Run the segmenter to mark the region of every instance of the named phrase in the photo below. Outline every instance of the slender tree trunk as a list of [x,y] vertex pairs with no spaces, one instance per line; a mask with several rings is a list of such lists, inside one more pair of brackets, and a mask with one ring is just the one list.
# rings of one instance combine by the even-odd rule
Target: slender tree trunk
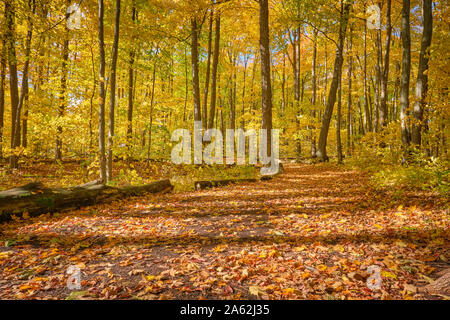
[[187,56],[187,52],[186,47],[184,51],[185,70],[185,97],[183,113],[183,122],[187,121],[186,120],[186,114],[188,95],[188,67]]
[[95,95],[96,87],[96,83],[95,66],[93,48],[92,46],[90,47],[91,53],[92,74],[93,80],[93,86],[92,93],[90,99],[90,108],[89,129],[89,152],[91,153],[93,149],[93,124],[92,126],[93,120],[93,102]]
[[99,18],[98,22],[99,44],[100,67],[99,70],[99,124],[98,122],[99,130],[99,166],[100,174],[99,179],[102,183],[106,181],[106,170],[105,147],[105,82],[105,60],[104,37],[104,24],[103,20],[104,16],[104,5],[103,0],[99,0]]
[[11,111],[11,145],[12,153],[10,157],[10,168],[17,168],[18,162],[17,157],[14,152],[17,144],[17,140],[14,134],[15,129],[16,117],[21,117],[17,113],[18,106],[19,102],[18,79],[17,74],[17,63],[15,43],[15,19],[14,8],[9,0],[5,2],[5,18],[7,26],[6,34],[6,38],[8,50],[8,57],[10,80],[10,89]]
[[192,74],[193,78],[192,82],[193,86],[194,111],[194,121],[202,121],[201,112],[200,90],[199,85],[199,73],[198,50],[198,27],[197,23],[196,18],[191,18],[191,58]]
[[212,66],[211,89],[211,96],[209,116],[208,129],[210,129],[214,127],[215,108],[216,104],[217,88],[217,74],[219,58],[220,40],[220,15],[218,12],[215,21],[215,32],[214,49]]
[[401,69],[401,65],[400,61],[397,61],[395,65],[396,65],[396,76],[394,89],[394,93],[393,120],[397,120],[398,119],[399,99],[399,93]]
[[[381,101],[380,99],[381,83],[383,64],[382,41],[381,28],[377,30],[376,44],[377,50],[377,55],[376,70],[374,90],[375,112],[375,132],[378,132],[380,128],[380,119],[379,114],[380,116]],[[378,5],[381,13],[382,7],[382,3],[380,1]]]
[[342,96],[342,80],[340,76],[338,86],[338,97],[337,106],[336,127],[336,134],[337,150],[338,164],[341,164],[343,158],[342,153],[341,134],[340,136],[341,124],[341,116]]
[[[132,156],[131,155],[131,149],[133,130],[133,124],[132,126],[133,119],[134,97],[134,68],[135,56],[136,52],[134,47],[134,43],[135,37],[133,33],[132,40],[132,47],[130,50],[129,57],[128,80],[128,101],[127,124],[127,139],[128,157]],[[132,13],[131,11],[132,19],[132,23],[134,24],[136,20],[136,10],[135,3],[133,0],[132,5]]]
[[[367,26],[365,22],[364,25],[364,63],[363,72],[364,80],[363,78],[364,96],[364,102],[365,120],[364,118],[365,133],[370,132],[372,131],[372,127],[371,114],[369,110],[368,99],[367,73]],[[366,6],[364,3],[364,11],[366,11]]]
[[[61,119],[64,115],[65,110],[66,106],[66,98],[67,78],[69,51],[69,30],[65,22],[65,38],[63,43],[62,52],[61,78],[60,85],[60,94],[59,98],[60,100],[60,104],[58,110],[58,118]],[[62,132],[63,130],[62,125],[58,125],[57,130],[56,140],[55,147],[55,160],[62,161]],[[69,18],[70,14],[66,12],[66,20]],[[66,2],[68,8],[70,5],[70,0]]]
[[268,0],[260,0],[259,5],[260,42],[261,68],[261,90],[262,97],[261,101],[262,105],[262,129],[267,129],[267,155],[271,157],[272,136],[271,138],[272,122],[272,99],[270,66],[269,27],[269,11]]
[[106,176],[107,182],[112,180],[113,151],[113,147],[115,131],[115,107],[116,85],[116,70],[118,54],[119,37],[121,1],[120,0],[116,0],[115,22],[114,31],[114,41],[112,50],[111,73],[111,77],[110,81],[111,85],[110,95],[109,116],[109,127],[108,136],[107,155],[106,172]]
[[383,71],[381,77],[381,91],[380,114],[380,123],[382,128],[387,125],[388,119],[387,96],[388,98],[387,89],[388,80],[389,72],[389,59],[390,55],[391,35],[392,31],[391,18],[391,0],[387,0],[386,26],[386,39],[384,60],[384,64]]
[[401,28],[402,50],[402,70],[400,82],[400,109],[401,131],[401,137],[403,148],[406,149],[410,143],[410,137],[409,122],[408,118],[409,114],[409,89],[410,79],[411,57],[411,47],[410,24],[410,0],[403,0]]
[[[297,39],[296,43],[297,47],[296,54],[297,52],[297,62],[296,66],[297,82],[296,94],[297,98],[296,106],[297,122],[296,120],[297,130],[297,134],[300,134],[300,123],[301,109],[301,105],[299,102],[299,98],[302,103],[303,101],[303,88],[304,82],[302,82],[301,87],[300,85],[301,71],[301,27],[297,28]],[[302,138],[298,137],[297,142],[297,154],[300,158],[301,154],[301,139]],[[300,92],[300,86],[302,90],[300,95]]]
[[[326,98],[327,99],[326,95],[327,95],[328,77],[328,52],[326,42],[325,45],[325,52],[324,73],[325,74],[324,81],[324,86],[323,99],[323,103],[325,106],[327,102]],[[321,111],[319,111],[319,119],[321,116]]]
[[241,125],[242,129],[245,129],[245,116],[244,118],[245,112],[245,103],[246,85],[246,74],[248,63],[248,58],[245,54],[244,57],[244,61],[243,80],[242,99],[242,114]]
[[6,65],[6,40],[5,35],[1,35],[2,46],[2,50],[0,53],[0,161],[3,157],[3,135],[4,121],[5,91]]
[[[315,29],[314,34],[313,46],[312,67],[312,97],[311,102],[313,110],[312,111],[312,119],[315,120],[316,116],[316,112],[315,110],[317,102],[317,70],[316,72],[317,64],[317,35],[318,33]],[[316,149],[315,125],[311,127],[311,158],[315,158],[317,150]]]
[[22,121],[22,146],[27,149],[28,141],[27,137],[28,129],[28,125],[29,105],[29,90],[28,85],[23,89],[25,89],[24,94],[24,113]]
[[210,74],[211,60],[212,42],[212,38],[213,18],[213,14],[211,11],[210,16],[209,22],[208,39],[207,60],[207,67],[205,79],[204,97],[202,115],[202,122],[203,128],[207,129],[208,125],[207,108],[208,94],[209,88]]
[[236,83],[235,79],[236,73],[236,57],[237,56],[232,53],[230,55],[230,62],[232,66],[232,73],[230,76],[229,80],[230,84],[229,91],[230,113],[230,129],[235,129],[235,121],[236,108],[235,101],[235,87]]
[[429,60],[429,48],[431,44],[432,36],[432,0],[423,0],[423,29],[419,62],[418,74],[417,79],[415,93],[416,100],[415,102],[413,111],[414,121],[412,125],[412,143],[420,147],[422,138],[421,133],[425,103],[428,90],[428,73],[427,75]]
[[352,129],[352,115],[351,117],[352,111],[352,75],[353,59],[352,54],[353,56],[352,47],[353,33],[353,29],[354,28],[350,27],[350,31],[348,45],[348,53],[347,51],[348,59],[348,69],[347,76],[348,86],[347,119],[347,155],[351,155],[351,149]]
[[150,111],[149,136],[149,140],[147,154],[147,162],[151,161],[150,160],[151,149],[152,141],[152,129],[153,119],[154,99],[155,90],[156,70],[156,60],[155,60],[153,68],[152,86],[151,97]]
[[319,141],[317,153],[317,157],[322,161],[327,161],[328,157],[326,153],[326,149],[327,139],[329,128],[330,123],[333,112],[334,105],[336,101],[336,95],[338,87],[338,83],[341,76],[343,60],[343,48],[344,44],[347,25],[350,11],[351,7],[351,3],[347,2],[344,4],[341,3],[342,12],[341,15],[339,33],[339,37],[334,66],[333,77],[327,101],[325,112],[323,116],[323,120],[319,138]]
[[[293,50],[293,56],[291,60],[290,60],[292,65],[294,78],[294,104],[296,120],[296,132],[299,136],[300,126],[299,120],[300,112],[300,36],[301,32],[300,28],[296,28],[294,32],[291,42]],[[296,150],[297,156],[301,156],[301,141],[298,136],[296,139]]]
[[281,86],[282,92],[282,99],[281,112],[281,116],[284,116],[284,114],[286,106],[286,65],[285,61],[286,55],[287,54],[283,54],[283,59],[282,78],[282,82]]
[[[35,4],[32,5],[31,0],[28,0],[28,18],[27,27],[28,29],[25,44],[25,61],[24,68],[22,74],[21,92],[18,104],[16,113],[16,117],[14,125],[13,136],[15,137],[14,142],[15,147],[20,147],[20,136],[21,138],[20,129],[21,131],[20,119],[21,111],[26,99],[26,97],[28,94],[28,82],[29,64],[31,48],[33,25],[32,15],[35,11]],[[17,158],[15,164],[17,167]]]

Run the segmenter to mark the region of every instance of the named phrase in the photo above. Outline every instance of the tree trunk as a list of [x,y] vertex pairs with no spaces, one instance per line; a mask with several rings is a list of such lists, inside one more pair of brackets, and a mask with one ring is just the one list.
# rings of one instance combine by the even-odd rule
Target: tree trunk
[[352,127],[352,118],[351,114],[352,102],[352,70],[353,64],[352,51],[353,29],[351,25],[350,30],[348,45],[348,53],[347,51],[348,59],[348,70],[347,74],[348,80],[347,78],[348,84],[348,99],[347,106],[348,104],[347,113],[347,155],[351,155],[351,149]]
[[192,80],[193,88],[194,110],[194,121],[202,121],[201,112],[200,90],[199,85],[199,74],[198,51],[198,28],[196,19],[195,17],[191,19],[191,58],[192,74],[193,78]]
[[215,21],[215,34],[214,49],[212,66],[211,87],[211,96],[209,116],[208,129],[210,129],[214,127],[215,108],[216,104],[217,88],[217,72],[219,59],[220,39],[220,15],[218,12]]
[[91,54],[92,74],[93,87],[92,92],[90,99],[90,103],[89,124],[89,153],[91,153],[93,149],[93,111],[94,105],[93,107],[96,88],[96,84],[95,65],[93,49],[93,46],[90,47]]
[[187,52],[186,47],[184,51],[185,70],[185,97],[183,113],[183,122],[187,121],[186,120],[186,112],[188,96],[188,67],[187,56]]
[[229,128],[234,130],[235,128],[235,120],[236,108],[235,101],[236,71],[236,55],[232,53],[230,53],[230,62],[232,66],[232,73],[230,76],[229,80],[230,84],[229,91],[230,113],[230,124]]
[[[128,101],[127,124],[127,139],[128,157],[131,157],[130,151],[131,149],[132,138],[133,128],[132,124],[133,118],[133,112],[134,104],[133,106],[134,98],[134,70],[135,54],[136,52],[134,46],[134,39],[135,37],[133,32],[132,41],[132,48],[130,49],[129,56],[128,80]],[[133,0],[132,5],[132,22],[134,25],[136,18],[136,10],[135,3]]]
[[28,144],[27,134],[28,132],[28,126],[29,106],[29,89],[28,85],[23,89],[25,89],[24,94],[24,113],[22,121],[22,144],[23,148],[26,148]]
[[387,18],[386,25],[387,23],[386,32],[386,39],[384,60],[384,64],[383,71],[381,75],[381,90],[380,113],[380,120],[381,128],[386,126],[388,118],[387,98],[388,96],[387,92],[387,88],[389,72],[389,60],[390,54],[391,34],[392,30],[391,19],[391,0],[387,0],[387,7],[386,20]]
[[341,116],[342,96],[342,81],[341,77],[339,77],[338,86],[338,97],[337,106],[336,127],[336,136],[337,150],[338,164],[342,164],[342,148],[340,131],[341,129]]
[[[315,29],[314,34],[313,46],[312,67],[312,95],[311,102],[313,110],[312,111],[312,119],[315,120],[316,114],[315,110],[317,101],[316,102],[317,96],[317,73],[316,68],[317,60],[317,33],[318,33]],[[311,151],[310,153],[312,158],[316,158],[316,142],[315,129],[315,125],[311,127]]]
[[[64,114],[66,106],[66,97],[67,79],[67,67],[69,55],[69,30],[65,22],[65,38],[63,43],[62,54],[61,76],[60,87],[60,94],[59,98],[60,100],[60,104],[58,110],[58,118],[61,119]],[[55,160],[62,161],[62,132],[63,130],[62,125],[58,125],[57,130],[55,148]],[[66,9],[66,20],[69,18],[70,14]],[[70,0],[66,2],[68,8],[70,5]]]
[[321,128],[317,153],[317,157],[322,161],[327,161],[328,157],[326,153],[326,149],[327,139],[329,128],[330,123],[333,112],[334,105],[336,101],[336,95],[338,87],[338,83],[341,76],[343,60],[343,48],[348,20],[351,6],[351,3],[346,2],[345,4],[340,4],[343,9],[341,15],[339,33],[339,37],[334,66],[333,77],[327,101],[325,112],[323,116],[322,126]]
[[282,78],[282,82],[281,86],[282,92],[282,96],[281,113],[282,118],[284,115],[285,110],[286,106],[286,65],[285,61],[286,55],[287,54],[283,54],[283,59]]
[[[364,64],[363,73],[364,79],[363,78],[364,93],[364,108],[365,114],[364,112],[365,120],[364,118],[365,133],[370,132],[372,131],[372,127],[371,114],[369,110],[368,100],[367,75],[367,26],[365,22],[364,25]],[[364,3],[364,11],[366,11],[366,6]]]
[[423,29],[421,47],[415,94],[416,99],[413,111],[414,121],[412,127],[412,143],[418,146],[421,146],[421,132],[425,102],[427,96],[428,86],[428,73],[427,75],[429,60],[429,48],[431,44],[432,36],[432,0],[423,0]]
[[5,1],[5,18],[7,26],[6,37],[8,50],[8,57],[10,80],[10,89],[11,111],[11,145],[12,153],[10,157],[10,168],[17,168],[18,164],[18,159],[14,152],[14,150],[19,143],[18,138],[14,135],[17,120],[16,117],[21,117],[17,113],[19,102],[19,98],[16,54],[15,41],[15,16],[14,9],[10,1]]
[[406,149],[410,143],[410,135],[408,115],[409,115],[409,89],[410,79],[411,57],[411,47],[410,24],[410,0],[403,0],[401,27],[402,53],[402,70],[400,82],[400,109],[401,131],[401,137],[403,148]]
[[98,122],[99,130],[99,167],[100,173],[99,177],[102,184],[106,181],[106,170],[105,147],[105,82],[105,60],[104,37],[104,24],[103,20],[104,14],[104,5],[103,0],[99,0],[99,13],[98,28],[100,65],[99,72],[99,124]]
[[207,129],[208,125],[207,110],[208,92],[209,90],[210,72],[211,59],[212,43],[212,36],[213,18],[213,14],[211,11],[210,16],[209,22],[208,39],[207,60],[207,67],[205,79],[204,98],[203,104],[202,121],[203,128]]
[[149,162],[150,158],[151,151],[152,137],[152,133],[153,115],[154,97],[155,91],[156,71],[156,60],[155,60],[153,68],[152,88],[151,95],[150,114],[149,133],[149,140],[147,154],[147,162]]
[[259,5],[260,42],[261,68],[261,79],[262,97],[261,101],[262,105],[262,129],[267,129],[267,156],[271,157],[272,136],[271,138],[272,120],[272,101],[270,65],[269,28],[269,11],[268,0],[260,0]]
[[115,133],[115,107],[116,85],[116,71],[118,52],[119,38],[120,16],[121,5],[120,0],[116,0],[115,22],[114,31],[114,40],[112,52],[111,71],[111,77],[110,81],[111,85],[109,113],[109,124],[108,139],[107,152],[106,175],[106,181],[108,182],[112,180],[113,146],[113,140]]
[[[376,44],[377,50],[376,72],[375,77],[374,91],[375,111],[375,132],[378,132],[380,127],[380,108],[381,100],[380,102],[381,81],[383,65],[382,59],[383,55],[382,50],[382,41],[381,28],[377,30]],[[382,7],[381,2],[379,2],[378,5],[381,13]]]
[[5,89],[6,67],[6,42],[5,35],[1,35],[2,46],[2,50],[0,53],[0,161],[3,157],[3,137],[4,119],[5,93]]
[[242,116],[241,123],[241,128],[244,129],[245,129],[245,103],[246,85],[246,75],[248,63],[248,56],[244,54],[244,61],[243,80],[242,99],[242,113],[241,118]]

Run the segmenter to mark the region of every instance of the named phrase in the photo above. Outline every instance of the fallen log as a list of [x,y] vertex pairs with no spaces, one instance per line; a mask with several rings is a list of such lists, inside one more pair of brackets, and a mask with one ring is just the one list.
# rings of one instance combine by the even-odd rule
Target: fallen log
[[12,215],[16,215],[20,216],[25,212],[32,216],[67,208],[74,208],[93,204],[103,202],[109,199],[130,196],[135,196],[147,193],[154,193],[172,190],[173,186],[168,179],[167,179],[140,186],[135,186],[113,187],[100,184],[96,181],[68,188],[46,188],[40,183],[30,183],[21,187],[15,188],[0,192],[0,221],[6,221],[10,219]]
[[250,182],[255,182],[260,180],[258,179],[225,179],[225,180],[205,181],[195,181],[194,184],[195,190],[200,190],[213,187],[224,186],[235,183]]
[[[279,162],[279,169],[277,173],[273,174],[263,174],[260,178],[260,179],[253,178],[247,179],[226,179],[222,180],[204,181],[196,181],[194,182],[194,186],[195,190],[200,190],[213,187],[224,186],[235,183],[252,182],[271,180],[273,178],[284,171],[284,168],[281,162]],[[256,168],[261,168],[261,166],[260,166]]]
[[430,294],[434,294],[441,295],[450,296],[450,268],[447,268],[439,273],[440,277],[430,284],[429,284],[423,288]]

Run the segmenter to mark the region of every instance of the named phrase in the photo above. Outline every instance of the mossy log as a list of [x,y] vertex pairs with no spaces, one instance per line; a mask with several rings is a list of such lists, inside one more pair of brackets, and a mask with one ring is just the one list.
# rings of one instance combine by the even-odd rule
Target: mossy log
[[[279,169],[277,173],[275,174],[270,174],[262,175],[259,180],[255,178],[245,179],[226,179],[222,180],[200,181],[196,181],[194,182],[194,186],[195,190],[200,190],[208,188],[223,186],[236,183],[252,182],[263,181],[269,180],[273,178],[277,175],[283,172],[284,168],[281,162],[279,162]],[[261,168],[261,166],[260,166],[256,168]]]
[[94,181],[89,183],[68,188],[47,188],[40,183],[30,183],[21,187],[15,188],[0,192],[0,221],[5,221],[10,219],[12,214],[20,216],[25,212],[32,216],[67,208],[74,208],[102,202],[115,198],[141,195],[147,193],[154,193],[172,190],[173,186],[168,179],[140,186],[126,186],[117,188],[104,185]]

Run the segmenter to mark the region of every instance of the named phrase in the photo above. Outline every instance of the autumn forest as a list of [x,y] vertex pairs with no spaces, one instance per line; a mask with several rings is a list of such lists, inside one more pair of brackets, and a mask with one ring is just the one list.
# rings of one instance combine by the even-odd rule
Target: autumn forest
[[[0,299],[177,299],[271,299],[365,299],[450,300],[449,196],[450,160],[448,152],[450,133],[449,85],[450,81],[450,6],[446,0],[0,0]],[[191,147],[214,151],[215,163],[197,161]],[[186,151],[183,162],[173,160],[177,143]],[[192,138],[173,134],[181,129],[194,133]],[[263,130],[278,132],[262,139]],[[257,132],[262,140],[251,140],[251,132]],[[258,163],[250,155],[259,148]],[[263,171],[275,163],[276,173]]]

